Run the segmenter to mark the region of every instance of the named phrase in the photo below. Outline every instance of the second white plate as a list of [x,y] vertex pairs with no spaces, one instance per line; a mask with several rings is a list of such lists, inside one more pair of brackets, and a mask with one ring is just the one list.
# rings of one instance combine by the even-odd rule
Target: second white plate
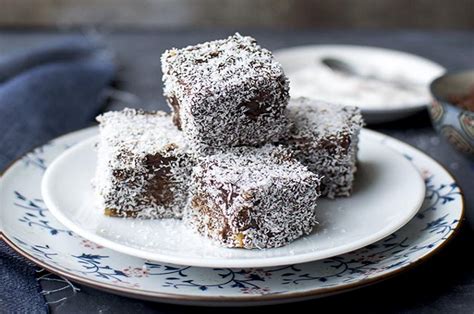
[[[361,108],[365,121],[369,123],[377,123],[391,121],[408,116],[426,108],[430,101],[429,85],[431,81],[446,71],[442,66],[432,61],[419,56],[399,51],[374,47],[345,45],[309,45],[282,49],[274,52],[275,57],[282,65],[290,81],[290,93],[292,97],[307,97],[347,105],[354,105]],[[361,82],[347,76],[340,76],[336,75],[319,61],[324,57],[330,57],[338,59],[387,79],[399,79],[410,82],[419,87],[420,91],[416,95],[400,97],[401,91],[390,91],[372,83],[362,88]],[[361,89],[371,93],[364,98],[360,98]]]
[[94,206],[93,191],[91,185],[96,163],[96,152],[94,148],[97,138],[93,137],[78,144],[65,152],[49,166],[43,178],[42,187],[43,198],[51,213],[64,225],[81,236],[101,245],[120,252],[154,261],[185,265],[208,267],[262,267],[293,264],[322,259],[352,251],[377,241],[389,235],[407,223],[419,209],[425,196],[425,185],[420,175],[406,158],[374,139],[373,131],[363,130],[360,143],[359,164],[354,193],[351,197],[334,200],[320,200],[318,207],[320,224],[311,235],[302,238],[287,246],[275,249],[259,250],[228,249],[213,245],[206,239],[192,233],[179,220],[139,220],[105,217],[102,211]]

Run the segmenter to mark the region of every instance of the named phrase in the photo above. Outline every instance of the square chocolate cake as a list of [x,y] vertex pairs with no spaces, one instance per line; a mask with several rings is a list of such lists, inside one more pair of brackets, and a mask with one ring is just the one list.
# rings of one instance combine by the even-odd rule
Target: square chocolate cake
[[100,124],[100,132],[98,148],[98,164],[93,182],[100,199],[100,206],[107,216],[154,218],[180,218],[187,202],[190,176],[192,161],[185,141],[181,133],[172,122],[170,115],[163,112],[154,112],[150,113],[129,109],[117,112],[108,112],[97,117]]
[[199,158],[193,170],[193,193],[185,217],[185,222],[200,234],[223,246],[250,249],[280,247],[302,236],[310,233],[317,222],[315,217],[316,201],[319,195],[319,177],[291,157],[290,153],[284,148],[267,145],[261,148],[239,147],[226,152]]
[[347,196],[351,194],[356,168],[359,134],[364,122],[359,109],[355,107],[335,105],[303,98],[291,99],[288,109],[288,114],[291,126],[289,136],[285,143],[293,152],[298,160],[310,170],[323,177],[321,181],[321,195],[332,198],[343,196]]
[[284,113],[289,100],[289,84],[280,64],[275,61],[271,52],[260,47],[252,37],[242,36],[238,33],[225,39],[213,41],[183,48],[167,50],[161,57],[165,97],[173,111],[173,121],[183,132],[189,143],[196,149],[202,151],[210,151],[214,148],[221,148],[237,146],[252,146],[279,141],[288,132],[287,119]]

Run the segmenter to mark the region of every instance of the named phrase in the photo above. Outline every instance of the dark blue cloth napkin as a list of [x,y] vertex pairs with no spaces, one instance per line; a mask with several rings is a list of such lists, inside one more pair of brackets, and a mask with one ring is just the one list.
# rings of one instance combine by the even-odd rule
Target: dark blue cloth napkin
[[[0,56],[0,169],[4,169],[9,163],[29,150],[59,135],[89,125],[104,104],[104,91],[111,82],[117,71],[111,54],[97,42],[88,40],[83,37],[72,37],[72,38],[31,50],[18,52],[7,56]],[[0,312],[39,313],[48,311],[44,298],[40,293],[33,265],[13,252],[6,244],[0,241]]]

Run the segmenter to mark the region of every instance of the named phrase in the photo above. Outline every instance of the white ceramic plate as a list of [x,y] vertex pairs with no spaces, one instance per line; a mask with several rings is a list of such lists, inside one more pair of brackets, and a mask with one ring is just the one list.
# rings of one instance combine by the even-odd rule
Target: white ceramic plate
[[[274,52],[275,57],[282,65],[290,81],[290,94],[294,97],[302,96],[360,107],[367,123],[377,123],[390,121],[405,117],[423,109],[430,103],[429,83],[446,71],[442,66],[424,58],[403,52],[373,47],[342,45],[313,45],[296,47],[279,50]],[[329,69],[317,68],[321,66],[320,59],[328,56],[340,59],[370,72],[374,72],[383,77],[390,78],[401,78],[420,86],[422,94],[409,98],[397,99],[397,94],[388,95],[379,102],[377,99],[371,98],[364,101],[359,100],[340,84],[333,82],[334,76]],[[312,85],[330,84],[332,92],[326,93],[327,87],[313,89]],[[312,77],[317,71],[319,80]],[[342,94],[343,99],[339,100]]]
[[319,225],[312,234],[281,248],[260,250],[230,249],[214,245],[208,240],[188,230],[182,221],[173,219],[157,220],[141,220],[105,217],[102,210],[93,205],[95,201],[91,181],[94,175],[96,164],[96,136],[75,146],[57,158],[47,170],[43,178],[42,191],[44,201],[52,214],[64,225],[83,237],[103,246],[126,254],[160,262],[206,267],[267,267],[301,263],[330,257],[352,251],[377,241],[396,231],[410,220],[421,206],[425,193],[425,187],[421,176],[406,158],[370,137],[364,129],[361,134],[359,157],[359,170],[357,174],[354,193],[351,197],[334,200],[322,200],[318,203]]
[[409,223],[393,234],[371,245],[349,253],[310,263],[264,268],[207,268],[155,263],[105,248],[79,236],[55,219],[46,207],[41,197],[40,185],[45,171],[52,161],[71,146],[95,134],[96,129],[85,129],[59,138],[28,153],[8,168],[0,179],[0,237],[21,255],[42,267],[71,280],[103,290],[127,296],[155,301],[188,304],[223,306],[243,306],[286,302],[319,297],[351,290],[389,278],[420,263],[443,247],[459,228],[463,213],[463,201],[461,192],[451,175],[435,161],[420,151],[392,138],[371,132],[370,137],[406,156],[425,180],[426,194],[423,206]]

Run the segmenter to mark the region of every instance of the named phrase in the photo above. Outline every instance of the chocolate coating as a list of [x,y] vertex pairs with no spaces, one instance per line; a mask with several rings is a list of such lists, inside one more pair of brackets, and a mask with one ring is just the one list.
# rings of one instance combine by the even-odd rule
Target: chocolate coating
[[257,45],[255,39],[236,34],[226,39],[214,41],[178,49],[172,49],[165,52],[161,57],[162,65],[165,97],[173,112],[173,121],[183,132],[190,145],[199,151],[206,152],[227,147],[247,145],[254,146],[277,141],[284,137],[288,129],[287,119],[284,113],[289,99],[288,81],[279,63],[275,61],[271,53]]

